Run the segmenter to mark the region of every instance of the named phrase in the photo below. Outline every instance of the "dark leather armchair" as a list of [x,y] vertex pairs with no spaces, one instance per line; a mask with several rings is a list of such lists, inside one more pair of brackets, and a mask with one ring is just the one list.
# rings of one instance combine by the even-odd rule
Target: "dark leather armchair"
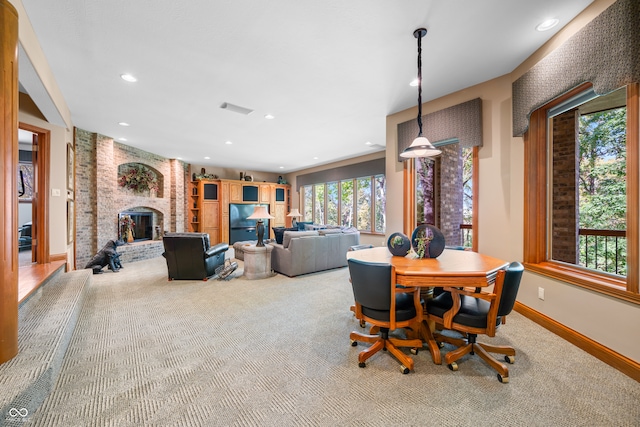
[[387,350],[401,362],[401,373],[406,374],[413,369],[414,363],[412,358],[400,350],[399,347],[411,347],[416,354],[423,342],[419,339],[394,338],[389,336],[389,332],[396,329],[409,328],[416,334],[421,325],[423,309],[421,304],[419,288],[413,288],[396,286],[395,270],[390,264],[370,263],[349,258],[348,264],[355,301],[355,315],[358,320],[369,322],[372,326],[369,335],[358,332],[351,332],[350,337],[353,347],[357,345],[358,341],[370,343],[370,347],[360,352],[358,358],[360,367],[365,367],[367,359],[380,350]]
[[168,271],[168,280],[207,280],[214,275],[217,267],[224,265],[225,259],[225,253],[230,246],[226,243],[221,243],[211,247],[208,233],[167,233],[163,238],[163,242],[165,251],[162,255],[166,259]]
[[477,354],[498,372],[497,377],[500,382],[505,383],[509,381],[508,366],[493,357],[488,353],[496,353],[504,355],[504,360],[511,364],[515,362],[515,350],[508,346],[497,346],[476,342],[478,333],[494,338],[497,328],[504,322],[506,317],[513,309],[524,269],[523,265],[517,262],[512,262],[507,268],[498,272],[495,284],[492,292],[482,291],[482,287],[476,289],[444,287],[442,293],[427,301],[427,306],[428,319],[445,328],[462,334],[463,338],[457,338],[442,334],[434,334],[434,339],[439,343],[447,342],[459,348],[448,352],[445,356],[446,363],[450,369],[456,371],[458,367],[455,361],[467,354]]

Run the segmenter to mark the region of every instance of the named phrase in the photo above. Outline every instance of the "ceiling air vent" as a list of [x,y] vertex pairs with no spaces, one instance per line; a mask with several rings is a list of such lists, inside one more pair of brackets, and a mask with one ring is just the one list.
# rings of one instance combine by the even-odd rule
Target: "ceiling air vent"
[[234,112],[246,115],[248,115],[253,112],[253,110],[248,108],[243,107],[229,103],[225,102],[221,104],[220,108],[223,109]]

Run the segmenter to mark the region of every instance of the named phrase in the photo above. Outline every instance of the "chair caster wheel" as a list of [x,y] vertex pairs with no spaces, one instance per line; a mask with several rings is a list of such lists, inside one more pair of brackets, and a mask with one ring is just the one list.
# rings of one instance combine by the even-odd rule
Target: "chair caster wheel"
[[444,348],[445,345],[444,342],[438,342],[437,344],[440,349]]
[[448,364],[448,368],[453,371],[457,371],[458,370],[458,366],[457,363],[453,362],[450,364]]
[[515,362],[515,356],[510,356],[508,355],[504,357],[504,360],[509,363],[512,364]]
[[417,355],[419,351],[419,349],[417,348],[413,348],[409,351],[414,355]]
[[361,368],[365,368],[366,367],[366,363],[364,362],[359,362],[358,366]]
[[499,382],[504,383],[509,383],[509,378],[508,376],[504,377],[502,375],[498,374],[497,373],[497,377],[499,381]]
[[406,374],[405,375],[409,373],[411,371],[408,368],[403,365],[400,366],[400,367],[402,374]]
[[361,328],[364,328],[366,326],[366,322],[364,320],[360,320],[359,324]]
[[358,344],[356,340],[352,340],[350,341],[351,345],[351,346],[356,347]]

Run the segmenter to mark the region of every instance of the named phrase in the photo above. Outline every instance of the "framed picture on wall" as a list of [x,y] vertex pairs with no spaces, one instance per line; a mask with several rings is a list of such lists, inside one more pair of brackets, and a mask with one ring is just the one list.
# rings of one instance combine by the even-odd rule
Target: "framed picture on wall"
[[74,192],[74,171],[75,167],[74,150],[72,145],[69,142],[67,145],[67,189]]
[[71,244],[74,240],[75,231],[74,228],[74,200],[67,200],[67,244]]

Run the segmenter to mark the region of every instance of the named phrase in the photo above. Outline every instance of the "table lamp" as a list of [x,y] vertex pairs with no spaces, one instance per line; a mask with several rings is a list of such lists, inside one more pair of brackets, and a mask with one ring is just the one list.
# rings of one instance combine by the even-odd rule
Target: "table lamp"
[[292,217],[292,227],[297,227],[297,222],[296,218],[298,218],[302,217],[302,216],[297,208],[294,209],[293,208],[289,214],[287,214],[287,217]]
[[265,206],[255,206],[254,211],[247,219],[257,220],[256,227],[257,236],[258,240],[256,246],[259,247],[264,247],[263,239],[265,230],[264,223],[263,219],[273,219],[274,217],[269,214]]

